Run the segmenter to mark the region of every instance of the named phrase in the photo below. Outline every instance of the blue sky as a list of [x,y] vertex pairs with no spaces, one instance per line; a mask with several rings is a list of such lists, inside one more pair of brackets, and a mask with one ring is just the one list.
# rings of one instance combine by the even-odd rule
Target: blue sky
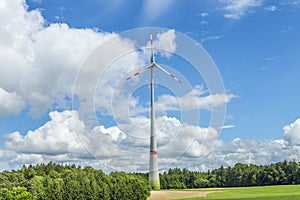
[[[106,106],[107,95],[117,86],[95,77],[98,81],[93,96],[97,103],[88,101],[82,104],[79,97],[89,97],[87,91],[94,85],[81,76],[91,55],[101,52],[101,45],[106,41],[119,43],[112,47],[116,52],[137,47],[135,43],[126,41],[125,37],[109,40],[115,35],[137,28],[160,27],[165,29],[153,28],[154,44],[174,53],[180,47],[177,32],[199,43],[211,57],[220,72],[228,99],[217,99],[226,107],[225,126],[220,136],[209,124],[211,109],[219,106],[205,104],[207,99],[213,96],[202,77],[194,75],[188,63],[175,55],[156,54],[158,62],[167,66],[177,76],[189,82],[192,91],[201,93],[194,100],[201,102],[200,111],[196,110],[188,111],[190,116],[200,114],[201,123],[197,127],[190,123],[184,124],[180,119],[180,111],[172,108],[177,106],[170,103],[177,91],[158,86],[156,99],[164,108],[159,115],[158,124],[162,122],[161,149],[161,169],[177,166],[200,170],[232,165],[237,162],[257,164],[264,164],[289,159],[300,159],[300,116],[299,103],[300,79],[300,38],[300,0],[228,0],[180,1],[170,0],[162,1],[112,1],[92,0],[88,1],[54,0],[4,0],[0,5],[0,35],[0,54],[3,59],[0,63],[0,169],[15,168],[23,164],[46,162],[52,160],[57,162],[90,165],[108,170],[147,171],[147,156],[136,155],[137,150],[147,154],[147,128],[148,86],[138,82],[147,77],[147,73],[143,74],[138,81],[128,84],[138,83],[142,87],[132,93],[132,97],[121,107],[117,101],[116,113],[124,117],[122,112],[129,108],[137,130],[117,123],[122,119],[115,118]],[[147,52],[143,50],[116,61],[123,65],[126,76],[141,68],[148,61]],[[76,75],[83,80],[74,101],[74,87]],[[184,103],[188,96],[189,89],[184,85],[182,91],[180,100]],[[139,39],[140,47],[147,47],[148,35],[144,30],[145,36]],[[97,125],[90,119],[90,110],[95,104]],[[119,80],[113,64],[107,75]],[[186,137],[188,145],[178,147],[180,140],[188,132]],[[137,137],[139,141],[130,140],[127,135]],[[132,167],[127,168],[127,162],[132,163]],[[178,152],[170,151],[177,146]],[[73,123],[77,124],[77,132],[74,128]],[[162,83],[165,77],[159,74],[161,79]],[[177,135],[169,135],[173,130]],[[113,144],[109,148],[104,144]],[[75,100],[76,107],[71,107]],[[138,160],[146,161],[141,164]],[[137,110],[134,115],[132,110]]]

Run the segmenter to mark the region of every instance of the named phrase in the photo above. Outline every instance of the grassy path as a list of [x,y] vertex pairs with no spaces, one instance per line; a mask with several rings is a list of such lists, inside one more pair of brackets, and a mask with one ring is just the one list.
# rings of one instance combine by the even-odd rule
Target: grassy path
[[209,194],[214,192],[216,191],[211,191],[187,190],[162,190],[160,191],[153,191],[151,192],[151,196],[147,199],[150,200],[168,200],[184,198],[199,197],[205,197]]

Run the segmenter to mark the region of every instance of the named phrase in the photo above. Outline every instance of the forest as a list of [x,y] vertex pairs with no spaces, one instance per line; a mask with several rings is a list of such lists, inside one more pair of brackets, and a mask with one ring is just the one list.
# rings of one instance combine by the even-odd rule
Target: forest
[[140,200],[146,199],[150,194],[150,188],[148,185],[148,181],[136,174],[128,174],[121,172],[113,172],[108,175],[100,170],[96,170],[91,167],[85,167],[82,169],[73,165],[60,165],[51,162],[47,164],[41,164],[34,166],[29,165],[28,167],[24,166],[19,171],[4,171],[0,173],[0,200],[55,200],[69,200],[73,199],[80,200],[94,200],[98,199],[113,200],[129,200],[127,199]]
[[[64,165],[51,163],[25,166],[18,170],[6,171],[0,172],[0,200],[47,200],[54,199],[63,200],[67,199],[90,200],[100,199],[111,200],[121,200],[125,199],[140,200],[145,200],[149,197],[151,188],[148,184],[148,173],[135,173],[113,172],[106,174],[101,170],[97,170],[87,166],[83,168],[73,165]],[[221,167],[217,169],[205,172],[199,172],[176,168],[167,170],[160,175],[161,189],[182,189],[197,188],[220,187],[241,187],[252,186],[275,185],[300,184],[300,163],[295,161],[284,161],[267,165],[250,165],[238,163],[231,167]]]
[[161,187],[164,189],[174,189],[197,188],[220,187],[239,187],[254,186],[277,185],[300,184],[300,163],[295,161],[289,161],[285,161],[271,164],[269,165],[250,165],[238,163],[234,166],[225,168],[221,166],[220,168],[210,171],[206,172],[202,172],[190,171],[186,169],[178,169],[180,168],[170,169],[163,173],[160,177]]

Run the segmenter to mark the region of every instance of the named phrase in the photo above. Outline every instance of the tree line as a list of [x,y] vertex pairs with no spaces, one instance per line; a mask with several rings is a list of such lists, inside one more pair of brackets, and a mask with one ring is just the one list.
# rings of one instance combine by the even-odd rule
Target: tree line
[[204,172],[190,171],[186,169],[181,169],[177,168],[169,170],[160,175],[161,188],[166,189],[174,189],[197,188],[222,187],[233,187],[256,186],[272,185],[295,184],[300,184],[300,163],[295,161],[285,161],[271,164],[269,165],[250,165],[238,163],[234,166],[225,168],[222,165],[220,168],[210,171]]
[[[88,166],[83,168],[72,165],[61,165],[50,162],[46,164],[24,166],[19,170],[6,171],[0,172],[0,200],[48,200],[52,199],[63,200],[93,200],[98,199],[113,200],[134,199],[140,200],[149,198],[151,188],[148,183],[148,173],[133,173],[127,174],[123,172],[112,172],[106,175],[103,171],[94,169]],[[220,168],[205,172],[191,171],[187,169],[174,168],[160,174],[161,189],[180,189],[193,188],[226,187],[256,186],[271,185],[294,184],[300,184],[300,162],[292,161],[284,161],[267,165],[250,165],[238,163],[231,167],[226,168],[222,166]]]
[[150,194],[150,188],[147,180],[137,174],[127,174],[123,172],[113,172],[108,175],[100,170],[96,170],[91,167],[85,167],[82,169],[73,165],[60,165],[51,162],[47,164],[41,164],[34,166],[23,166],[20,170],[14,171],[4,171],[0,173],[0,200],[54,200],[94,200],[98,199],[113,200],[123,200],[134,199],[139,200],[146,199]]

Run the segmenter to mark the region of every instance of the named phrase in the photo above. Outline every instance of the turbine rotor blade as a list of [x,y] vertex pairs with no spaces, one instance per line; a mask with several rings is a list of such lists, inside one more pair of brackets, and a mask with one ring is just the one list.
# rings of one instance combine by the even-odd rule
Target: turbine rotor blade
[[150,45],[152,46],[153,45],[152,34],[152,30],[150,28]]
[[169,76],[177,81],[177,82],[182,84],[182,81],[176,77],[174,76],[176,75],[174,75],[163,68],[157,64],[155,62],[154,66],[155,66],[163,72]]
[[126,80],[129,80],[136,76],[137,76],[144,72],[154,66],[152,64],[150,65],[135,73],[131,76],[126,78]]
[[152,35],[152,31],[150,28],[150,41],[151,51],[151,55],[150,62],[153,63],[155,62],[154,54],[153,43]]

